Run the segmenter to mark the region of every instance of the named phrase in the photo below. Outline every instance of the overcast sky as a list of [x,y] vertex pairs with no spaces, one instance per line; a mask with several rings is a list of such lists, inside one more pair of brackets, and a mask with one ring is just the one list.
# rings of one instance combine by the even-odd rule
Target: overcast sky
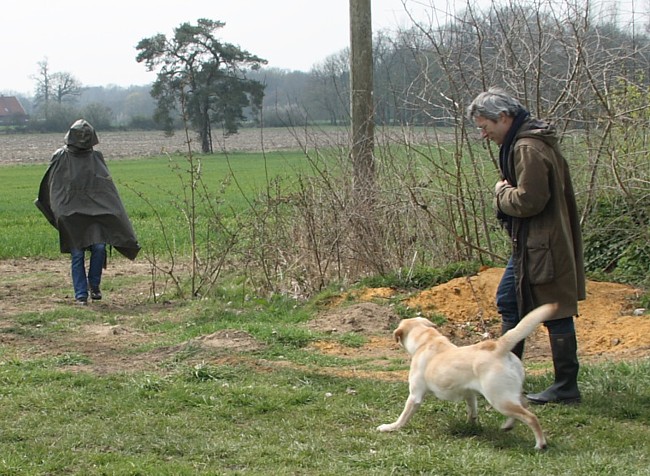
[[[150,2],[141,0],[121,0],[64,2],[60,0],[18,0],[9,6],[3,3],[0,27],[0,94],[20,93],[30,95],[34,93],[39,62],[47,59],[50,72],[69,72],[85,86],[124,86],[149,84],[155,80],[155,73],[146,71],[144,65],[136,62],[136,45],[142,39],[161,33],[171,37],[174,28],[185,22],[195,23],[200,17],[227,23],[220,33],[221,38],[269,61],[267,66],[293,70],[308,71],[316,64],[349,45],[349,0],[158,0]],[[433,16],[432,4],[438,9],[438,18],[444,17],[443,13],[464,7],[467,0],[371,0],[373,30],[387,29],[392,31],[413,25],[407,12],[426,23]],[[599,0],[620,6],[626,4],[647,8],[646,0]],[[493,0],[469,0],[472,4],[490,5]]]
[[[226,26],[221,31],[221,38],[267,60],[268,66],[292,70],[309,71],[312,66],[349,45],[349,0],[158,0],[154,2],[123,0],[68,2],[53,0],[18,0],[9,7],[4,4],[0,29],[0,92],[32,94],[36,84],[34,78],[38,71],[38,63],[46,58],[51,72],[69,72],[85,86],[130,85],[148,84],[155,80],[155,73],[146,72],[144,65],[136,62],[136,45],[142,39],[161,33],[171,36],[174,28],[185,22],[195,24],[198,17],[226,22]],[[374,30],[410,25],[402,0],[371,0]],[[422,12],[422,4],[429,4],[428,0],[421,1],[405,0],[409,10]]]

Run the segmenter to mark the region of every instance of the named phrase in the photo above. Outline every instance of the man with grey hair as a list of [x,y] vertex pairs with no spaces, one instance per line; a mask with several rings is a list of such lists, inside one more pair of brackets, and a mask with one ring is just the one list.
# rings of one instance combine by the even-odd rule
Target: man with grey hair
[[[522,316],[542,304],[557,302],[560,309],[555,319],[545,322],[549,335],[555,374],[554,383],[541,393],[526,395],[531,402],[539,404],[552,403],[579,403],[581,398],[577,383],[579,364],[577,357],[577,343],[573,316],[578,315],[578,302],[586,297],[582,241],[578,212],[568,165],[559,148],[557,135],[554,127],[549,123],[533,118],[518,100],[500,88],[492,88],[477,96],[467,109],[467,117],[477,125],[483,139],[491,140],[499,146],[499,167],[501,175],[495,186],[494,203],[498,218],[511,238],[512,252],[497,290],[497,307],[502,317],[502,333],[506,332],[516,326]],[[513,351],[520,359],[523,354],[523,341]]]

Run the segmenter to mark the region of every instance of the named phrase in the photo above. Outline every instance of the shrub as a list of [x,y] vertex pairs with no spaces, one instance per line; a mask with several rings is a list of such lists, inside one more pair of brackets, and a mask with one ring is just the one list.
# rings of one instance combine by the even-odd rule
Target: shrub
[[607,279],[636,284],[648,284],[649,280],[648,273],[650,266],[650,218],[649,214],[650,206],[650,197],[644,196],[639,198],[617,195],[613,196],[604,196],[598,200],[590,216],[590,221],[585,230],[584,244],[585,248],[585,260],[586,270],[597,275],[607,275]]

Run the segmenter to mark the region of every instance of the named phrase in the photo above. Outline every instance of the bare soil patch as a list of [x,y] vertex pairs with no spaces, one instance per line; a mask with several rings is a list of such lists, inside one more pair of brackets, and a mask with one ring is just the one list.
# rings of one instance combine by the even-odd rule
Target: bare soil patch
[[[347,156],[346,150],[350,141],[348,128],[343,127],[321,128],[266,128],[262,129],[252,128],[240,129],[239,133],[226,136],[213,135],[213,148],[215,153],[252,152],[268,152],[288,150],[301,150],[310,153],[318,149],[329,148],[341,150],[342,156]],[[171,137],[160,131],[98,131],[100,143],[95,148],[102,152],[108,161],[129,158],[139,158],[175,154],[188,154],[188,141],[193,152],[200,152],[200,145],[195,134],[190,134],[189,138],[182,132],[177,132]],[[0,165],[35,163],[48,163],[54,151],[63,145],[64,134],[48,133],[32,134],[0,134]],[[415,132],[403,130],[399,128],[382,128],[376,130],[376,141],[377,145],[411,142],[425,142],[430,140],[426,131]]]
[[[71,369],[102,374],[157,369],[178,354],[191,354],[196,361],[220,362],[224,359],[250,359],[245,353],[263,348],[263,344],[241,330],[224,330],[173,346],[159,345],[161,337],[155,333],[138,331],[137,321],[145,316],[149,321],[174,322],[187,310],[177,303],[152,301],[148,278],[150,271],[148,263],[114,259],[105,273],[105,299],[87,306],[94,319],[86,325],[71,327],[69,331],[39,335],[37,323],[32,334],[13,332],[17,321],[30,315],[39,316],[45,311],[59,311],[63,317],[73,309],[68,260],[0,260],[0,344],[5,353],[21,358],[63,358],[69,355],[83,355],[88,361],[71,365]],[[334,368],[321,370],[339,375],[369,376],[388,379],[405,379],[405,372],[381,370],[408,357],[392,338],[392,330],[400,320],[389,302],[399,292],[388,287],[356,291],[313,318],[306,327],[332,335],[354,333],[364,337],[364,345],[352,347],[330,339],[314,343],[309,348],[314,352],[354,359],[364,359],[364,369]],[[639,290],[620,284],[589,281],[588,299],[580,305],[581,315],[576,320],[580,357],[583,362],[606,360],[631,360],[650,357],[650,315],[635,315],[634,304]],[[490,268],[470,277],[460,278],[402,299],[401,303],[421,312],[423,316],[440,315],[446,319],[439,329],[459,346],[499,336],[501,323],[494,302],[495,291],[503,269]],[[526,362],[549,361],[550,351],[545,328],[541,327],[526,341]],[[142,353],[134,350],[146,344],[156,350]]]
[[[584,362],[594,362],[608,360],[632,360],[650,357],[650,315],[636,315],[634,306],[640,291],[630,286],[613,283],[589,281],[587,285],[587,299],[580,304],[580,316],[575,320],[577,329],[580,360]],[[446,322],[438,326],[439,330],[457,345],[468,345],[499,336],[501,331],[500,317],[496,310],[495,295],[498,284],[503,272],[502,268],[488,268],[474,276],[459,278],[413,295],[401,302],[426,316],[443,316]],[[350,348],[330,341],[314,344],[314,350],[339,356],[360,357],[374,356],[379,364],[387,359],[408,359],[407,355],[393,339],[390,331],[399,319],[389,306],[379,304],[396,295],[398,291],[388,288],[363,289],[355,295],[351,306],[340,305],[315,318],[309,326],[322,331],[341,332],[356,332],[368,335],[368,342],[361,349]],[[542,326],[526,340],[525,362],[550,362],[551,353],[546,329]],[[402,372],[397,378],[406,379],[406,372]]]
[[[311,150],[317,147],[338,147],[347,142],[348,136],[346,129],[308,130],[294,130],[283,128],[270,129],[242,129],[236,134],[228,136],[214,137],[213,149],[217,152],[249,152],[291,150]],[[107,160],[158,156],[168,154],[188,154],[188,138],[183,133],[179,132],[170,137],[159,131],[132,131],[106,132],[98,131],[100,143],[95,148],[102,152]],[[64,134],[45,133],[43,134],[0,134],[0,164],[48,163],[54,151],[63,145]],[[194,152],[200,151],[200,144],[192,134],[189,142]]]

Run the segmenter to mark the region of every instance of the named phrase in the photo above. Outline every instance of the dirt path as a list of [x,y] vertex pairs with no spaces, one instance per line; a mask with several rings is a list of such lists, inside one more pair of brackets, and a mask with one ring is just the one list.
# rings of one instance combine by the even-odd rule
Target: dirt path
[[[238,352],[258,349],[263,345],[244,332],[235,330],[223,331],[176,346],[155,345],[162,336],[137,330],[141,319],[151,322],[174,322],[184,310],[177,303],[155,302],[151,299],[150,268],[145,261],[133,263],[122,259],[113,260],[105,274],[105,300],[88,305],[89,323],[61,332],[39,334],[39,317],[49,310],[64,318],[72,307],[67,260],[24,260],[0,260],[0,346],[5,354],[27,359],[42,358],[74,359],[83,356],[85,362],[76,362],[70,368],[102,374],[155,369],[178,353],[193,349],[199,361],[213,362],[236,358]],[[358,348],[347,347],[330,340],[312,343],[311,351],[343,357],[370,359],[374,371],[323,368],[323,372],[404,380],[403,372],[381,371],[381,365],[388,365],[391,359],[408,359],[392,338],[391,331],[399,320],[389,304],[389,298],[397,293],[392,288],[364,289],[332,305],[308,324],[312,329],[335,334],[353,332],[366,336],[366,343]],[[576,320],[580,355],[582,362],[604,360],[630,360],[650,356],[650,315],[635,315],[634,302],[637,291],[632,287],[610,283],[588,282],[588,298],[581,306],[581,316]],[[500,321],[495,311],[494,294],[502,269],[485,269],[476,276],[457,279],[411,296],[402,303],[417,309],[425,315],[433,313],[445,316],[448,321],[439,328],[459,346],[499,335]],[[527,342],[526,357],[527,362],[547,360],[550,354],[545,328],[541,327]],[[147,343],[156,350],[144,353],[132,350]],[[31,328],[34,332],[18,332],[17,320]]]

